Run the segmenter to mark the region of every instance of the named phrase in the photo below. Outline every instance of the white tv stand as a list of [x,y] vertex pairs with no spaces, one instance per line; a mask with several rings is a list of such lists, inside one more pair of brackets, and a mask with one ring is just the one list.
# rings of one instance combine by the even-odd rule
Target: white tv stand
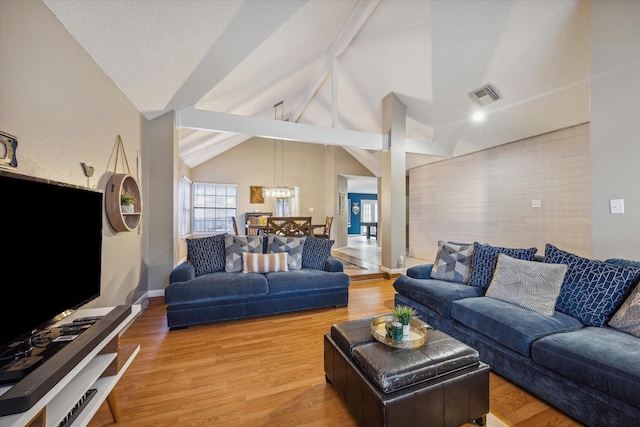
[[[22,405],[27,401],[29,408],[22,412],[0,417],[0,427],[57,427],[90,389],[97,390],[69,425],[75,427],[86,426],[106,399],[109,404],[112,414],[117,422],[117,408],[113,389],[140,350],[139,344],[120,345],[119,336],[140,312],[140,305],[132,305],[127,314],[128,307],[121,306],[115,307],[84,309],[78,310],[54,325],[69,322],[76,318],[91,316],[105,316],[67,346],[76,345],[84,355],[69,371],[69,366],[58,367],[61,358],[54,362],[57,354],[14,385],[0,386],[0,401],[5,400],[4,404],[13,405],[16,401]],[[63,377],[49,388],[49,383],[58,376]],[[111,319],[114,312],[121,313],[115,320]],[[69,364],[63,361],[62,365]]]

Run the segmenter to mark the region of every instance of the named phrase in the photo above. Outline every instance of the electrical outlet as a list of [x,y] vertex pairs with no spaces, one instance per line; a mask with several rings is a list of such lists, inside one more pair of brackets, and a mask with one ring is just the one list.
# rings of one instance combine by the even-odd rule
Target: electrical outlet
[[541,200],[537,199],[533,200],[532,201],[532,205],[531,203],[532,208],[541,208]]
[[314,208],[313,207],[309,207],[309,212],[314,212]]
[[613,214],[620,214],[624,213],[624,199],[613,199],[611,200],[610,201],[610,213]]

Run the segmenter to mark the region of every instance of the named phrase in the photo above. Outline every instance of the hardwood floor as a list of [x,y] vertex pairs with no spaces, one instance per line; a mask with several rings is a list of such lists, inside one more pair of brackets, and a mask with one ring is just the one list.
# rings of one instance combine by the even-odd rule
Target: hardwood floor
[[[119,422],[115,424],[106,402],[101,406],[89,427],[116,426],[175,426],[356,426],[354,419],[331,385],[325,382],[323,363],[323,335],[329,331],[331,324],[389,312],[393,307],[393,280],[377,279],[351,282],[349,307],[321,309],[192,327],[183,330],[169,331],[166,325],[166,306],[161,298],[153,298],[139,317],[122,336],[121,344],[139,343],[142,349],[114,390],[119,408]],[[491,410],[486,424],[490,427],[513,426],[580,426],[577,422],[493,373],[490,378]]]

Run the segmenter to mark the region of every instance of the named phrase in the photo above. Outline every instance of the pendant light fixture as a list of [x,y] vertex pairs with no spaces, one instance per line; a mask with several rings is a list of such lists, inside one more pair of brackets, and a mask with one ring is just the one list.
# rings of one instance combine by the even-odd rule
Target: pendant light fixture
[[[277,186],[276,183],[276,154],[277,142],[274,138],[273,142],[274,144],[274,161],[273,165],[274,175],[274,185],[270,187],[263,187],[263,197],[290,198],[295,197],[296,188],[281,185]],[[283,184],[284,178],[284,160],[283,141],[280,139],[281,167],[281,184]],[[277,120],[277,108],[281,106],[281,120],[283,120],[283,105],[284,101],[281,101],[274,105],[274,119]]]

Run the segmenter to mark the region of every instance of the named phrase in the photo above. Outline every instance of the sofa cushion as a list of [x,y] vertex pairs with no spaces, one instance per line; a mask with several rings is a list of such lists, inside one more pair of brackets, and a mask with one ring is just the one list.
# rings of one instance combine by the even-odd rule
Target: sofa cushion
[[186,238],[187,252],[187,258],[194,266],[196,276],[212,272],[221,271],[225,270],[225,240],[227,233],[217,235],[198,238]]
[[348,288],[350,283],[348,274],[337,272],[328,272],[323,270],[311,269],[302,269],[300,270],[293,270],[286,272],[270,272],[265,274],[268,284],[270,294],[286,293],[303,291],[316,290],[320,291],[338,288]]
[[[348,354],[353,359],[353,349],[358,346],[367,343],[373,342],[373,338],[371,332],[371,323],[377,316],[342,322],[331,325],[331,335]],[[390,316],[390,313],[385,314]]]
[[481,244],[474,241],[474,248],[473,252],[471,277],[469,283],[470,286],[480,287],[486,289],[489,285],[493,275],[497,261],[498,254],[502,253],[513,258],[533,261],[537,248],[533,247],[527,249],[496,247],[486,244]]
[[613,312],[620,306],[627,295],[632,285],[636,283],[640,277],[640,268],[624,267],[601,261],[581,257],[562,250],[548,243],[545,249],[545,263],[566,264],[568,268],[556,305],[556,310],[575,317],[580,320],[586,325],[601,327],[606,325]]
[[640,261],[637,261],[619,258],[611,258],[606,260],[604,261],[618,266],[640,268]]
[[242,253],[243,261],[243,266],[242,273],[262,273],[280,271],[288,271],[287,258],[287,253],[281,253],[264,254],[258,253],[249,253],[245,252]]
[[608,324],[610,327],[617,329],[640,338],[640,283],[633,290],[625,300],[619,309],[614,314]]
[[467,284],[471,275],[471,264],[473,252],[473,245],[463,246],[442,241],[439,241],[437,254],[430,275],[431,278],[438,279]]
[[433,279],[416,279],[401,275],[395,280],[393,285],[395,290],[401,295],[417,302],[446,318],[450,318],[451,306],[452,302],[463,298],[478,297],[484,295],[484,289],[463,284]]
[[451,317],[472,330],[485,336],[525,356],[529,356],[531,345],[535,340],[554,333],[572,331],[584,327],[581,322],[570,316],[557,312],[550,316],[503,301],[487,297],[469,298],[453,301],[451,309]]
[[503,254],[499,254],[495,271],[491,282],[486,292],[486,296],[512,303],[551,317],[555,311],[555,305],[568,266],[561,264],[549,264],[533,261],[515,259]]
[[242,272],[242,252],[257,253],[262,253],[263,249],[263,236],[249,236],[227,235],[225,239],[225,270],[227,273],[232,272]]
[[640,393],[638,393],[638,384],[640,384],[640,364],[637,359],[640,352],[640,339],[612,328],[585,327],[577,331],[550,335],[535,342],[532,347],[532,359],[541,366],[599,390],[605,393],[640,408]]
[[240,272],[234,273],[216,272],[199,276],[186,282],[181,282],[173,283],[166,287],[165,292],[165,303],[172,305],[186,304],[191,305],[199,301],[204,301],[214,299],[233,299],[244,298],[252,296],[263,296],[267,294],[269,289],[265,275],[258,273],[250,273],[244,274]]
[[331,251],[331,248],[335,242],[334,240],[321,239],[309,236],[306,239],[303,249],[302,262],[302,267],[311,269],[324,270],[326,261],[330,255]]
[[287,254],[287,262],[289,270],[296,270],[302,268],[302,262],[303,250],[306,237],[292,237],[280,236],[269,234],[267,237],[267,244],[266,253],[279,253],[283,252]]

